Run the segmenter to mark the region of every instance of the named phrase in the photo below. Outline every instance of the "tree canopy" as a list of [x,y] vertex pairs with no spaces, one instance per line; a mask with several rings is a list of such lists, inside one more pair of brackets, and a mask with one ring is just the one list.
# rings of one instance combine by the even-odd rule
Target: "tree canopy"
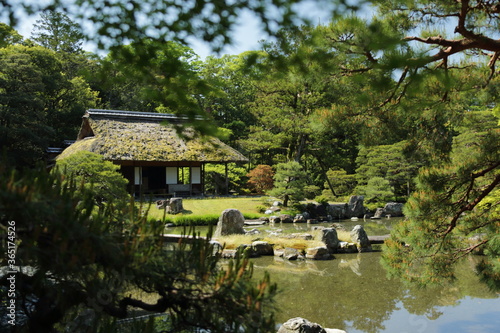
[[83,32],[81,30],[66,14],[56,11],[46,11],[40,14],[41,19],[36,21],[32,35],[32,40],[41,45],[47,48],[57,52],[74,53],[78,53],[82,52],[82,46],[84,38]]
[[[272,313],[264,312],[276,291],[267,278],[252,286],[246,260],[238,261],[220,271],[218,257],[209,256],[213,249],[209,242],[197,242],[191,251],[166,251],[159,236],[163,225],[145,220],[142,208],[131,206],[125,215],[112,205],[96,210],[95,193],[74,181],[64,182],[58,172],[15,171],[42,161],[46,147],[72,137],[85,108],[98,107],[176,113],[213,121],[227,134],[226,139],[252,157],[248,169],[234,167],[230,189],[245,187],[247,171],[259,165],[274,166],[274,194],[293,201],[302,201],[306,184],[346,196],[362,191],[371,197],[406,201],[406,220],[395,228],[383,251],[383,262],[394,277],[426,283],[452,277],[450,268],[456,260],[470,253],[485,253],[477,272],[493,287],[499,287],[499,153],[498,118],[499,81],[496,66],[500,49],[498,35],[500,6],[490,1],[424,1],[384,0],[360,1],[372,5],[373,17],[350,12],[345,1],[324,1],[333,5],[331,21],[309,26],[293,0],[264,0],[215,2],[166,0],[141,2],[86,0],[72,1],[50,0],[41,2],[8,0],[0,2],[1,13],[15,25],[18,14],[61,9],[61,14],[46,12],[32,41],[23,39],[11,26],[0,25],[0,146],[7,162],[0,164],[0,219],[3,226],[14,219],[19,226],[19,257],[23,266],[38,265],[33,274],[21,272],[24,288],[19,296],[28,305],[25,325],[48,332],[54,326],[63,325],[90,309],[100,325],[128,315],[130,306],[172,314],[172,328],[200,327],[216,331],[234,331],[241,326],[249,332],[272,327]],[[200,60],[186,43],[193,36],[212,43],[214,51],[231,42],[238,15],[247,9],[259,17],[263,30],[274,35],[260,51]],[[79,52],[83,35],[108,51],[106,57]],[[157,297],[152,303],[125,293],[133,286]],[[214,192],[225,190],[216,183],[223,171],[215,167],[206,174],[214,178]],[[58,34],[57,26],[69,34]],[[96,30],[87,30],[89,21]]]

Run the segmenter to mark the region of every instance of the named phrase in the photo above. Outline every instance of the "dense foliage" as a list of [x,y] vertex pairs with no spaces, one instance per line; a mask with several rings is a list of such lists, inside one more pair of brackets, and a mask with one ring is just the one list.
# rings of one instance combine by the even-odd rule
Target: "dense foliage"
[[258,194],[263,194],[272,189],[273,187],[273,181],[274,171],[271,166],[267,165],[258,165],[247,174],[248,179],[249,177],[248,184],[249,188],[254,191]]
[[[63,185],[73,182],[80,184],[82,191],[92,192],[97,206],[102,207],[108,203],[112,203],[118,207],[128,203],[129,196],[126,190],[127,180],[118,171],[120,167],[109,161],[105,161],[101,155],[85,151],[81,151],[66,158],[57,160],[56,166],[57,168],[52,171],[66,175]],[[77,191],[75,195],[84,194]]]
[[494,121],[477,122],[493,117],[483,112],[478,115],[473,112],[469,117],[474,119],[474,124],[455,137],[453,148],[448,162],[421,170],[417,179],[417,189],[406,205],[406,215],[408,219],[398,225],[392,233],[394,238],[386,243],[384,254],[384,261],[392,274],[423,283],[439,281],[443,277],[450,277],[453,271],[453,265],[456,260],[470,253],[484,252],[486,256],[480,266],[479,272],[490,285],[498,287],[500,276],[498,230],[500,218],[498,204],[500,176],[497,170],[500,162],[500,133]]
[[[247,260],[238,260],[222,267],[218,255],[213,255],[214,247],[208,240],[200,239],[191,245],[182,244],[178,247],[167,246],[161,238],[164,223],[146,220],[145,207],[138,209],[132,202],[127,211],[108,202],[105,209],[96,210],[94,194],[76,182],[67,182],[57,173],[49,174],[40,170],[11,172],[1,165],[0,170],[0,221],[3,228],[8,226],[10,220],[15,222],[16,263],[21,269],[16,275],[16,329],[32,332],[52,332],[56,329],[66,331],[94,331],[109,332],[121,329],[116,319],[125,318],[133,312],[133,308],[148,312],[168,314],[168,330],[203,328],[216,332],[235,332],[242,328],[245,332],[272,331],[274,327],[270,301],[276,288],[265,278],[258,285],[251,281],[252,271]],[[1,281],[2,300],[7,300],[9,274],[2,274]],[[8,304],[2,301],[0,312],[5,319]],[[7,239],[1,242],[2,253],[7,253]],[[137,330],[153,332],[153,327],[145,326]],[[2,320],[3,330],[11,326]]]
[[283,200],[283,206],[287,207],[289,202],[289,201],[297,203],[305,198],[304,189],[307,179],[307,175],[300,163],[293,161],[286,163],[281,163],[277,164],[274,179],[274,186],[270,193],[270,194]]
[[[273,194],[289,202],[323,191],[322,202],[363,193],[375,206],[390,200],[406,202],[407,220],[395,229],[384,251],[384,263],[395,277],[426,283],[452,277],[450,268],[457,259],[469,253],[485,253],[478,271],[491,286],[499,287],[499,149],[498,122],[490,113],[498,114],[499,81],[496,66],[500,53],[497,37],[500,10],[496,4],[484,0],[440,1],[372,0],[374,18],[344,13],[319,26],[301,25],[294,1],[241,1],[214,3],[196,1],[182,7],[176,0],[148,1],[124,5],[122,1],[107,2],[87,0],[64,3],[68,14],[79,4],[75,20],[95,23],[96,42],[108,51],[105,57],[81,52],[77,25],[64,14],[44,13],[31,40],[22,38],[12,27],[0,23],[0,147],[9,168],[33,167],[43,158],[46,147],[74,138],[83,110],[92,107],[177,113],[210,121],[197,122],[198,129],[225,134],[223,139],[249,156],[248,167],[230,166],[227,172],[223,166],[207,167],[208,189],[217,194],[246,193],[248,180],[256,181],[255,168],[263,164],[275,168]],[[260,302],[235,304],[245,292],[267,301],[265,290],[228,288],[223,296],[195,288],[196,295],[182,293],[180,288],[163,288],[179,284],[188,289],[195,285],[219,288],[248,276],[241,262],[225,281],[213,269],[216,262],[178,259],[187,266],[166,268],[158,264],[166,254],[152,243],[137,244],[133,230],[157,232],[131,212],[118,225],[110,224],[109,206],[92,216],[93,204],[87,199],[76,200],[67,186],[87,197],[87,190],[70,182],[62,187],[56,174],[43,178],[27,174],[0,178],[4,187],[0,217],[4,226],[7,220],[17,219],[26,234],[26,264],[36,261],[47,266],[33,277],[43,282],[24,294],[54,304],[43,317],[59,322],[81,303],[81,296],[93,298],[121,262],[133,278],[119,283],[117,291],[99,313],[124,315],[119,304],[148,306],[120,294],[129,283],[162,296],[154,309],[165,306],[171,297],[181,303],[172,305],[174,314],[184,312],[188,300],[196,303],[184,317],[172,317],[182,323],[219,328],[218,311],[231,323],[262,324],[271,318],[251,317]],[[200,60],[185,43],[191,35],[212,42],[215,50],[230,40],[236,17],[243,9],[250,9],[276,38],[264,43],[260,51]],[[64,238],[95,242],[97,247],[83,256],[68,257],[62,250],[75,245]],[[62,7],[62,1],[51,0],[41,3],[26,2],[25,11]],[[14,23],[18,8],[12,0],[0,2],[0,6]],[[47,293],[51,283],[44,274],[49,271],[60,273],[56,294]],[[59,257],[85,265],[92,269],[76,271],[73,266],[60,267]],[[80,232],[56,238],[66,222]],[[106,253],[101,257],[92,251],[117,252],[117,261],[112,263]],[[227,295],[234,303],[234,313],[221,305]],[[141,265],[151,266],[151,274],[162,273],[162,278],[138,271]],[[204,295],[215,311],[203,313],[196,311],[206,307]],[[25,198],[24,211],[13,198]],[[35,307],[34,321],[43,314]],[[134,243],[135,257],[126,247]],[[201,270],[210,275],[189,274]],[[36,215],[34,206],[45,209]],[[210,251],[202,245],[196,251]],[[267,189],[260,183],[257,192]],[[169,11],[171,19],[162,18]]]

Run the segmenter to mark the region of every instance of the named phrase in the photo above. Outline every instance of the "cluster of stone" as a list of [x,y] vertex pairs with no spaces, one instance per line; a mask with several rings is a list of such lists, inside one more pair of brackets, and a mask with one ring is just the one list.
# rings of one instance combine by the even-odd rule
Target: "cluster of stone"
[[167,214],[177,214],[182,212],[183,210],[183,203],[182,198],[178,198],[174,197],[169,199],[163,200],[157,200],[156,203],[156,207],[159,209],[164,209]]
[[375,212],[371,212],[366,209],[364,205],[364,196],[354,196],[350,197],[348,203],[332,204],[315,204],[311,203],[307,205],[306,210],[300,214],[298,214],[293,218],[284,214],[278,215],[276,214],[281,211],[281,202],[275,201],[271,207],[266,210],[265,214],[270,216],[270,222],[281,223],[315,223],[342,219],[359,218],[364,218],[379,219],[383,217],[398,217],[403,216],[403,203],[389,202],[382,208],[377,208]]
[[[226,249],[222,251],[222,257],[227,258],[233,258],[241,253],[245,253],[251,257],[255,257],[265,255],[273,255],[290,260],[310,259],[315,260],[328,260],[334,258],[333,254],[337,253],[354,252],[364,252],[371,251],[371,245],[367,235],[364,229],[361,225],[356,225],[351,232],[352,243],[342,242],[338,239],[337,231],[335,227],[328,228],[320,227],[315,227],[315,230],[321,230],[321,240],[325,246],[308,248],[303,251],[291,248],[279,249],[274,249],[272,244],[262,241],[255,241],[250,244],[240,244],[237,249]],[[214,233],[214,237],[237,234],[256,233],[260,232],[255,229],[248,232],[244,229],[245,220],[241,212],[236,209],[226,209],[220,216]],[[313,240],[313,235],[306,233],[294,233],[283,237],[305,240]],[[278,232],[275,236],[279,236]]]

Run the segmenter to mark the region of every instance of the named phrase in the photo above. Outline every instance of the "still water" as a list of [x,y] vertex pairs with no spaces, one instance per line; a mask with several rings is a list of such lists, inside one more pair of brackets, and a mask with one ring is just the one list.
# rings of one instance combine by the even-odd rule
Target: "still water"
[[[367,332],[428,333],[496,333],[500,332],[500,295],[489,290],[474,273],[474,268],[479,258],[472,256],[459,263],[456,268],[457,279],[454,283],[432,288],[421,289],[415,286],[405,284],[398,280],[387,278],[385,269],[380,265],[380,252],[355,254],[337,254],[335,260],[325,261],[289,261],[276,257],[264,257],[253,259],[256,278],[262,276],[265,271],[269,272],[273,282],[277,283],[280,292],[276,300],[277,313],[276,318],[278,323],[282,323],[293,317],[302,317],[328,328],[342,329],[350,333]],[[369,235],[381,235],[390,233],[391,225],[399,221],[393,218],[374,221],[340,221],[349,231],[355,224],[362,224]],[[283,229],[287,231],[307,231],[311,226],[304,224],[279,225],[263,227],[261,232],[265,233],[267,229]]]
[[292,262],[273,257],[264,257],[253,259],[256,277],[263,274],[264,269],[270,273],[272,281],[276,283],[281,291],[277,298],[277,321],[282,323],[293,317],[302,317],[326,327],[343,329],[349,333],[364,332],[500,332],[500,299],[498,294],[490,291],[487,287],[479,282],[473,271],[476,258],[472,257],[460,263],[457,267],[457,281],[452,285],[422,289],[406,285],[396,280],[389,280],[380,262],[380,252],[336,255],[336,259],[329,261],[320,261]]

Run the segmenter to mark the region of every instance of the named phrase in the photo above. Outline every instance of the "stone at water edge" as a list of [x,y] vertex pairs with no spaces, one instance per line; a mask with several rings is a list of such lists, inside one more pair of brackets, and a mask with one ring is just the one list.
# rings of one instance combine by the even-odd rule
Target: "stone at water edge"
[[373,218],[377,219],[378,218],[382,218],[382,217],[384,214],[384,208],[377,208],[373,217]]
[[244,225],[245,220],[242,213],[236,209],[225,209],[219,218],[216,229],[214,233],[214,237],[225,236],[223,235],[240,234],[245,234]]
[[399,217],[403,216],[403,207],[404,205],[402,203],[390,202],[388,203],[387,203],[383,209],[384,213],[384,214],[389,215],[392,217]]
[[282,250],[275,251],[275,255],[282,257],[285,259],[292,261],[295,260],[304,259],[300,252],[297,249],[288,247]]
[[365,252],[370,251],[372,250],[370,241],[369,240],[367,234],[362,225],[356,225],[352,230],[350,234],[351,236],[352,241],[357,247],[359,252]]
[[316,247],[314,248],[307,248],[306,251],[306,257],[307,259],[320,260],[330,260],[335,258],[331,254],[326,247]]
[[286,214],[281,214],[279,217],[280,221],[283,223],[293,223],[294,221],[292,217],[290,215]]
[[277,333],[326,333],[325,331],[319,324],[310,322],[306,319],[299,317],[290,319],[282,325],[279,329]]
[[306,319],[300,317],[296,317],[289,320],[282,325],[279,329],[277,333],[346,333],[345,331],[337,329],[325,328],[316,323],[312,323]]
[[256,253],[259,255],[274,255],[274,253],[273,246],[267,242],[263,241],[254,241],[251,245],[255,253]]
[[364,200],[364,196],[359,195],[361,196],[351,196],[347,205],[348,205],[348,217],[362,217],[365,213]]
[[323,228],[322,231],[322,241],[325,245],[330,253],[336,253],[339,247],[339,241],[338,237],[337,232],[334,228]]

